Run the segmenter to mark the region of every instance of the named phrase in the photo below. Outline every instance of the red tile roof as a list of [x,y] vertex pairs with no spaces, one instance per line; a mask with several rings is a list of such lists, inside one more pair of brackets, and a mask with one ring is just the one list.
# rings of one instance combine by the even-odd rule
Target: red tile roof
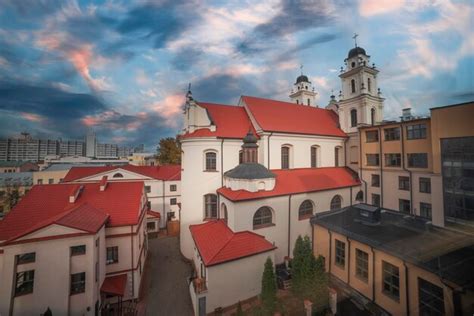
[[124,296],[127,280],[127,274],[118,274],[120,275],[110,276],[105,278],[100,290],[101,290],[101,292],[118,296]]
[[[125,165],[123,166],[105,166],[83,167],[74,167],[70,169],[63,180],[65,182],[69,182],[78,180],[87,177],[102,173],[120,169],[132,172],[146,176],[155,179],[169,181],[176,181],[180,180],[181,176],[181,165],[174,165],[152,166],[143,166]],[[111,178],[107,181],[113,181],[118,179]]]
[[224,221],[220,220],[216,220],[196,225],[190,225],[189,228],[195,243],[203,262],[206,266],[210,266],[250,256],[275,249],[277,247],[274,246],[262,236],[248,231],[237,232],[235,233],[228,227]]
[[181,138],[208,137],[243,139],[251,127],[255,135],[256,133],[244,108],[240,106],[235,106],[198,102],[199,105],[207,110],[211,119],[216,127],[216,131],[211,131],[206,128],[199,129],[192,133],[188,133],[181,136]]
[[157,218],[161,218],[161,214],[158,212],[150,210],[147,210],[147,215]]
[[246,96],[242,96],[241,99],[246,105],[258,124],[264,131],[301,134],[330,136],[347,137],[347,135],[340,129],[338,117],[333,111],[322,108],[318,108],[291,103],[261,98]]
[[239,190],[233,191],[229,188],[223,187],[216,191],[231,201],[238,201],[278,196],[301,193],[328,190],[360,185],[360,182],[355,174],[349,168],[341,167],[326,167],[324,168],[309,168],[278,170],[272,170],[276,177],[276,183],[274,189],[270,191],[263,191],[251,192],[243,190]]
[[0,222],[0,240],[9,240],[54,223],[91,232],[97,231],[103,224],[108,215],[107,226],[121,226],[138,224],[140,216],[140,206],[144,192],[144,182],[110,182],[105,191],[100,191],[98,183],[92,183],[82,184],[83,188],[74,203],[70,203],[69,197],[80,185],[74,184],[35,185],[21,200]]

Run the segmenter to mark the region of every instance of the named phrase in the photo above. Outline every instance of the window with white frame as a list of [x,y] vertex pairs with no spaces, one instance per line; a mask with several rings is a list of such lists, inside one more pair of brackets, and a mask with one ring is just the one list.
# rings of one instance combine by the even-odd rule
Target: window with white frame
[[273,224],[273,216],[272,211],[269,207],[265,206],[260,208],[255,212],[253,219],[253,228],[255,229],[268,226],[269,225]]
[[217,195],[213,194],[208,194],[204,196],[205,216],[206,219],[217,218]]
[[300,204],[298,215],[300,220],[309,218],[310,217],[313,215],[314,208],[313,203],[311,200],[305,200]]
[[206,152],[205,155],[205,171],[216,171],[217,169],[217,153],[215,152]]

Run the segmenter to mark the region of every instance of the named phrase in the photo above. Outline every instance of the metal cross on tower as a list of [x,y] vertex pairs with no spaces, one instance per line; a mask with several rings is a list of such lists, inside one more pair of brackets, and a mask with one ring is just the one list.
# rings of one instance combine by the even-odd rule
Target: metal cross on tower
[[353,34],[355,35],[351,38],[353,38],[355,43],[355,47],[357,47],[357,37],[360,35],[356,33]]

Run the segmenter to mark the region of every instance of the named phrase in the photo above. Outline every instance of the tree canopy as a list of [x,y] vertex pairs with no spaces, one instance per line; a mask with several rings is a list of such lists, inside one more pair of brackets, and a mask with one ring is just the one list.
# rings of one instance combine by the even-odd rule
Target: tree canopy
[[272,315],[276,308],[277,303],[277,299],[276,295],[277,291],[276,276],[274,272],[273,261],[268,257],[264,266],[264,270],[262,280],[261,298],[262,304],[262,308],[265,315]]
[[170,137],[160,139],[159,145],[157,147],[157,157],[158,161],[161,165],[166,164],[177,164],[181,163],[181,150],[178,142],[176,138]]

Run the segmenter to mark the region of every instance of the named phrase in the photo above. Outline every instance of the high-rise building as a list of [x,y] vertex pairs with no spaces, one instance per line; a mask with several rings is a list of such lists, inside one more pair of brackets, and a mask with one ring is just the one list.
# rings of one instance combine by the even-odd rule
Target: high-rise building
[[96,133],[91,130],[87,132],[86,139],[86,157],[96,157],[97,145]]

